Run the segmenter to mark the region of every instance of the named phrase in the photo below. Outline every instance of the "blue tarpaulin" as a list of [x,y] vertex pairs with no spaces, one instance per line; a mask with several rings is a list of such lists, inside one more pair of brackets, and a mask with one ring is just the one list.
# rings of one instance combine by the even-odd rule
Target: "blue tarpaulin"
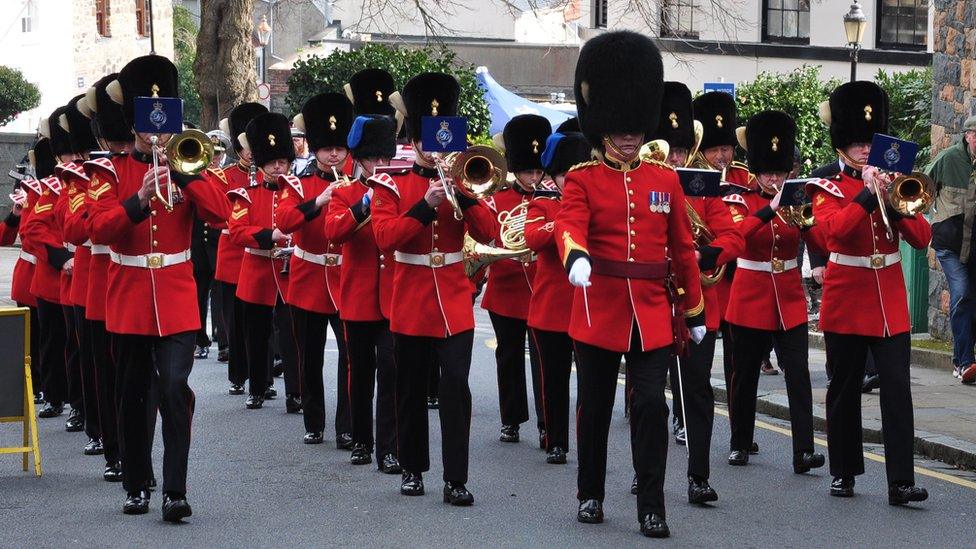
[[562,111],[546,107],[518,95],[504,88],[490,75],[486,67],[477,67],[476,73],[478,82],[484,91],[484,97],[488,105],[492,119],[490,131],[493,135],[502,132],[506,123],[516,115],[525,114],[538,114],[548,119],[554,129],[560,124],[574,115]]

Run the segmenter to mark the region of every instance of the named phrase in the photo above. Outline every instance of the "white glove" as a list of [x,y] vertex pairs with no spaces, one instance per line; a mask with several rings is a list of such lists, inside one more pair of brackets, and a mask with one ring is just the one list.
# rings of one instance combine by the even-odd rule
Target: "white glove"
[[691,338],[695,344],[699,344],[704,338],[706,334],[707,330],[705,326],[696,326],[689,329]]
[[570,269],[568,277],[569,281],[573,286],[580,287],[587,287],[591,285],[590,279],[591,269],[591,265],[587,259],[580,257],[575,260]]

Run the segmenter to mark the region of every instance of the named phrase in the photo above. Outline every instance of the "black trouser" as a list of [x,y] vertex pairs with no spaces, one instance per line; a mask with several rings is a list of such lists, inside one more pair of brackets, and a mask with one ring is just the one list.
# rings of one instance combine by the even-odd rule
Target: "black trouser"
[[94,368],[91,336],[92,332],[91,322],[85,318],[85,307],[74,306],[73,310],[78,339],[78,360],[81,380],[83,399],[83,407],[85,411],[85,432],[91,439],[101,439],[102,435],[98,404],[97,375]]
[[40,326],[40,370],[43,380],[42,385],[46,402],[56,406],[63,405],[67,395],[66,352],[67,336],[65,317],[60,304],[37,298],[37,307]]
[[793,450],[794,454],[813,451],[812,396],[808,360],[808,328],[805,322],[788,330],[760,330],[732,324],[733,340],[734,340],[732,382],[730,387],[729,410],[731,429],[730,450],[749,451],[753,442],[758,384],[762,359],[766,357],[775,340],[781,352],[779,366],[783,370],[789,405]]
[[[526,321],[489,312],[490,319],[496,336],[497,346],[495,352],[501,417],[502,425],[519,425],[529,419],[526,391],[525,356],[527,325]],[[529,338],[530,362],[537,426],[541,430],[544,426],[539,365],[534,341]]]
[[150,395],[152,371],[158,372],[159,410],[161,414],[164,449],[163,478],[163,492],[185,493],[192,418],[195,406],[195,397],[187,382],[193,365],[195,332],[189,331],[162,337],[120,334],[115,335],[116,362],[121,378],[119,416],[125,449],[123,462],[124,488],[129,493],[144,489],[152,475],[151,462],[152,438],[147,415],[154,417]]
[[248,377],[248,368],[246,350],[246,337],[244,329],[243,301],[236,297],[237,285],[223,282],[220,283],[222,296],[222,313],[224,324],[228,328],[227,333],[229,346],[228,369],[228,378],[231,384],[243,385]]
[[719,329],[722,335],[723,365],[724,376],[727,394],[731,394],[731,385],[733,364],[734,336],[729,323],[723,320],[720,323]]
[[836,477],[851,477],[865,473],[862,444],[861,390],[866,357],[869,351],[874,358],[880,378],[880,404],[882,417],[886,472],[889,483],[903,482],[914,483],[913,459],[914,425],[910,379],[910,334],[904,333],[886,337],[874,337],[824,332],[827,357],[832,362],[834,373],[826,395],[828,445],[831,474]]
[[300,366],[299,350],[294,332],[294,326],[292,318],[292,308],[279,297],[272,313],[272,324],[273,332],[268,355],[269,381],[273,385],[272,373],[274,361],[276,356],[281,358],[284,370],[283,375],[286,394],[297,396],[301,395]]
[[[710,382],[712,361],[714,356],[716,332],[708,331],[700,344],[689,343],[690,355],[680,359],[680,366],[677,361],[672,361],[671,374],[674,413],[686,429],[686,442],[689,455],[687,475],[706,479],[710,477],[709,458],[714,416],[714,393]],[[682,397],[684,406],[682,415]]]
[[396,374],[397,438],[399,460],[404,470],[416,473],[428,471],[430,467],[428,415],[426,405],[428,369],[439,363],[441,370],[438,398],[442,445],[443,479],[447,482],[466,483],[468,476],[469,446],[471,415],[471,395],[468,383],[474,332],[470,330],[444,338],[423,337],[394,334],[394,350]]
[[223,349],[228,347],[228,334],[227,329],[224,323],[223,312],[223,303],[224,299],[223,290],[223,284],[215,279],[212,283],[210,293],[210,312],[212,320],[213,336],[216,340],[218,344],[218,349]]
[[[96,380],[97,400],[96,406],[100,423],[104,455],[107,464],[114,464],[121,459],[119,441],[117,411],[118,403],[117,399],[116,382],[117,372],[111,351],[112,347],[112,335],[105,330],[105,321],[95,321],[90,322],[91,361]],[[156,414],[154,409],[151,413]]]
[[[214,270],[205,265],[199,265],[195,260],[193,274],[196,286],[198,309],[200,320],[200,328],[197,332],[195,342],[197,346],[205,347],[209,347],[212,342],[207,330],[207,322],[212,283],[214,279]],[[204,259],[201,263],[210,263]]]
[[65,354],[67,401],[71,405],[72,409],[80,412],[83,418],[85,414],[82,377],[80,364],[79,341],[79,327],[76,321],[73,305],[62,305],[61,307],[64,318],[66,333],[64,350]]
[[568,333],[531,329],[530,334],[539,355],[544,425],[546,432],[546,449],[551,450],[556,446],[568,451],[569,443],[570,374],[572,369],[573,343]]
[[[333,330],[336,335],[339,352],[338,362],[346,362],[345,344],[341,327],[338,321],[338,316],[312,312],[298,307],[292,307],[291,311],[293,323],[294,335],[299,355],[301,392],[303,405],[304,424],[307,432],[324,432],[326,416],[323,373],[324,361],[324,352],[327,339],[327,327],[334,321]],[[341,372],[349,368],[339,365],[340,375],[337,379],[336,435],[349,432],[348,379]]]
[[273,337],[274,323],[278,324],[279,331],[285,335],[286,344],[282,347],[289,352],[281,358],[285,361],[285,389],[287,394],[300,395],[301,391],[298,369],[297,349],[294,343],[291,314],[279,297],[278,304],[274,307],[246,302],[242,302],[243,322],[244,326],[246,357],[249,381],[249,395],[263,396],[271,384],[271,338]]
[[373,408],[374,386],[376,398],[376,428],[375,435],[376,455],[378,463],[387,454],[397,455],[396,446],[396,418],[395,395],[396,373],[393,360],[393,338],[386,320],[374,321],[344,321],[350,375],[349,398],[351,408],[353,441],[372,449],[374,444],[373,425]]
[[582,501],[590,499],[604,501],[607,460],[607,446],[621,356],[626,356],[628,389],[630,393],[631,413],[630,419],[632,454],[638,485],[637,505],[638,519],[652,512],[665,517],[664,488],[668,441],[668,408],[664,393],[667,370],[673,356],[670,346],[642,352],[638,329],[634,326],[630,350],[625,354],[575,341],[578,389],[577,414],[577,432],[579,463],[578,472],[578,499]]
[[23,304],[17,302],[17,307],[29,308],[30,328],[29,355],[32,359],[30,364],[32,383],[32,388],[35,395],[41,392],[43,382],[40,367],[41,362],[40,355],[40,325],[37,308]]
[[440,370],[438,365],[434,361],[429,369],[428,377],[427,392],[428,398],[436,398],[439,393]]

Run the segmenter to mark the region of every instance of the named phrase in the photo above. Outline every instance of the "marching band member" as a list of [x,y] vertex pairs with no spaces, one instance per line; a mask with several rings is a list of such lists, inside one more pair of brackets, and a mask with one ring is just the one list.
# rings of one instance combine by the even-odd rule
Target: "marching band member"
[[803,232],[778,212],[784,182],[791,169],[796,136],[796,124],[790,116],[778,111],[765,111],[752,117],[740,133],[740,143],[747,152],[750,167],[757,177],[755,190],[725,197],[734,218],[740,219],[739,230],[745,240],[745,249],[738,259],[736,276],[733,282],[726,317],[731,326],[734,358],[729,396],[729,412],[731,427],[729,465],[744,465],[748,463],[755,428],[756,396],[761,363],[775,341],[781,357],[789,402],[793,450],[793,470],[799,474],[824,465],[824,455],[814,452],[812,416],[812,398],[808,364],[808,331],[806,302],[796,258],[800,239],[816,244],[817,227]]
[[[534,255],[528,250],[523,256],[498,261],[489,266],[487,286],[480,306],[488,311],[496,338],[497,346],[495,352],[499,398],[502,425],[500,437],[501,442],[519,442],[519,425],[529,419],[526,392],[525,357],[527,326],[526,322],[536,267]],[[540,158],[547,139],[552,132],[550,122],[542,116],[531,114],[514,116],[505,126],[502,135],[508,170],[516,178],[511,187],[498,192],[485,200],[485,204],[499,220],[499,231],[495,238],[496,245],[507,250],[512,243],[505,240],[506,232],[511,233],[512,224],[501,224],[506,219],[516,222],[519,217],[524,218],[529,200],[544,176]],[[539,364],[535,342],[530,338],[528,342],[534,401],[541,449],[546,447]]]
[[343,94],[327,93],[313,96],[307,100],[294,120],[295,127],[304,132],[310,150],[315,158],[316,168],[303,177],[287,176],[278,178],[282,189],[276,211],[279,230],[291,235],[295,250],[289,261],[289,289],[285,299],[291,307],[300,368],[306,444],[322,443],[326,416],[323,378],[324,354],[328,326],[332,326],[339,350],[337,376],[337,401],[335,421],[337,445],[342,445],[342,438],[351,431],[349,415],[348,370],[344,334],[339,318],[341,263],[341,245],[326,237],[326,212],[335,190],[346,181],[338,172],[347,155],[346,138],[352,123],[352,105]]
[[389,187],[390,179],[377,179],[371,206],[374,235],[380,250],[395,250],[396,265],[390,319],[395,345],[398,456],[403,469],[400,493],[414,497],[424,493],[422,473],[429,469],[428,424],[426,404],[429,357],[434,354],[441,367],[439,416],[441,420],[444,500],[454,505],[471,505],[474,497],[467,489],[471,406],[471,395],[468,382],[474,333],[474,321],[471,298],[473,288],[463,270],[461,249],[466,228],[479,242],[489,242],[495,234],[495,220],[487,208],[458,193],[464,220],[458,220],[451,205],[445,203],[445,185],[454,185],[453,180],[442,181],[434,164],[440,161],[422,147],[422,116],[448,116],[457,114],[460,86],[455,77],[442,73],[423,73],[408,80],[401,94],[394,93],[389,101],[407,118],[407,129],[416,153],[416,161],[409,175]]
[[[216,186],[169,170],[163,153],[160,168],[152,170],[152,143],[149,134],[137,133],[132,154],[102,160],[90,176],[90,188],[94,198],[89,210],[92,241],[107,242],[111,248],[106,299],[106,329],[114,334],[116,364],[120,372],[119,423],[124,442],[123,485],[128,495],[122,511],[127,514],[143,514],[148,512],[151,445],[152,436],[147,426],[151,372],[157,372],[164,446],[162,519],[175,522],[192,514],[186,498],[186,480],[194,395],[187,382],[193,363],[195,331],[199,328],[189,248],[194,214],[212,223],[221,223],[229,214],[228,202]],[[157,95],[174,97],[178,95],[177,69],[168,59],[155,54],[131,60],[106,89],[113,100],[122,104],[124,116],[130,127],[135,127],[135,97]],[[158,193],[172,201],[172,208],[153,194],[158,181]],[[159,135],[159,145],[165,145],[171,135]]]
[[[900,263],[899,236],[914,248],[924,249],[932,238],[929,224],[921,214],[906,217],[890,206],[888,198],[891,176],[867,165],[873,134],[888,131],[889,101],[887,94],[873,82],[857,81],[838,86],[820,113],[827,114],[832,146],[838,150],[845,168],[831,180],[821,180],[811,185],[815,218],[825,235],[829,261],[825,274],[820,323],[824,333],[828,361],[834,370],[826,399],[831,482],[830,495],[850,498],[854,493],[855,477],[864,473],[860,404],[863,373],[868,352],[872,354],[880,377],[880,392],[889,504],[900,505],[927,499],[928,491],[915,485],[913,463],[913,409],[909,375],[910,349],[910,326],[905,285]],[[890,221],[890,234],[880,210],[884,208]]]
[[[336,188],[329,206],[325,237],[342,245],[343,275],[340,287],[341,317],[343,321],[349,362],[349,397],[352,414],[353,464],[368,464],[375,443],[377,466],[383,473],[396,474],[403,472],[396,457],[395,369],[393,359],[393,340],[387,319],[390,313],[393,276],[393,250],[382,250],[377,247],[370,216],[375,177],[396,182],[388,169],[381,173],[377,168],[387,166],[396,152],[397,125],[392,117],[380,115],[356,117],[347,141],[350,152],[363,171],[356,181]],[[373,436],[373,408],[374,386],[376,398],[376,434]],[[403,168],[397,180],[407,173]]]
[[[228,359],[228,379],[230,383],[229,395],[244,395],[244,382],[249,378],[245,347],[246,338],[243,326],[243,302],[236,295],[245,248],[232,241],[229,229],[223,228],[218,242],[217,261],[214,277],[220,284],[221,292],[222,316],[226,327],[229,346]],[[222,170],[227,183],[226,191],[231,200],[236,196],[232,192],[242,188],[250,189],[263,183],[264,174],[253,165],[250,151],[241,146],[238,136],[244,133],[246,126],[254,117],[268,112],[267,108],[257,103],[243,103],[232,109],[227,118],[220,121],[220,128],[230,139],[238,159],[237,163]],[[270,386],[266,393],[265,398],[277,395]]]
[[[67,318],[63,308],[61,296],[61,272],[65,270],[70,272],[73,267],[72,253],[65,247],[55,210],[62,188],[61,181],[55,176],[56,166],[50,175],[41,179],[42,195],[35,204],[33,212],[22,229],[26,240],[33,242],[34,248],[33,254],[38,258],[30,291],[37,299],[41,333],[41,371],[44,378],[45,407],[37,414],[42,418],[56,417],[63,413],[63,404],[69,396],[67,374],[67,363],[72,351],[77,352],[77,344],[67,332]],[[68,133],[57,124],[66,107],[58,107],[41,125],[41,134],[47,137],[51,150],[58,164],[79,159],[72,153]],[[74,406],[66,424],[66,430],[78,431],[83,428],[83,416],[78,402],[73,402]]]
[[527,324],[538,355],[542,396],[547,464],[566,464],[569,443],[570,376],[573,356],[572,341],[568,333],[574,291],[567,279],[555,243],[554,223],[561,207],[561,194],[564,187],[567,172],[574,166],[590,159],[591,147],[582,134],[577,132],[557,132],[547,138],[540,161],[547,174],[552,177],[557,190],[536,189],[527,211],[524,231],[526,246],[537,254],[536,271],[528,311]]
[[[91,212],[94,201],[106,190],[91,189],[90,180],[105,160],[89,161],[83,165],[88,181],[82,216],[84,220],[86,232],[92,240],[88,282],[86,291],[85,314],[91,330],[91,358],[97,380],[97,407],[102,429],[102,441],[106,465],[103,475],[104,480],[111,482],[122,482],[121,454],[116,396],[120,393],[117,383],[117,368],[111,352],[112,336],[106,329],[106,297],[109,266],[111,262],[109,245],[92,237]],[[91,121],[92,130],[102,149],[108,151],[112,158],[119,158],[130,153],[134,147],[131,127],[126,123],[121,106],[110,98],[106,87],[118,78],[117,72],[99,79],[86,94],[87,105],[92,110]],[[156,407],[151,405],[149,413],[152,417],[149,421],[154,431]]]
[[684,346],[690,325],[694,342],[700,342],[706,331],[699,270],[684,205],[684,195],[676,173],[667,164],[641,161],[638,150],[646,137],[656,131],[663,87],[661,54],[650,39],[630,31],[604,33],[585,42],[577,64],[575,88],[580,127],[601,158],[568,171],[561,209],[555,223],[556,242],[571,283],[576,286],[569,332],[575,343],[579,392],[577,409],[579,522],[602,523],[608,437],[621,355],[626,357],[631,397],[631,440],[638,479],[638,519],[644,536],[668,537],[663,490],[668,437],[665,380],[675,349]]
[[[91,325],[87,320],[85,310],[91,258],[91,244],[85,222],[87,211],[84,207],[88,186],[88,179],[80,161],[65,164],[59,167],[58,173],[64,185],[65,190],[60,199],[64,204],[59,209],[65,245],[75,248],[74,265],[71,276],[66,278],[69,285],[69,293],[67,301],[71,304],[78,345],[78,363],[85,414],[85,431],[90,439],[84,450],[85,455],[104,455],[100,417],[98,412],[97,381],[92,360]],[[71,100],[62,120],[67,125],[73,148],[86,160],[90,152],[98,147],[92,132],[86,95],[80,95]]]
[[[682,424],[682,430],[686,430],[689,454],[687,474],[689,483],[688,498],[690,503],[701,504],[717,500],[717,494],[708,481],[710,475],[709,460],[714,413],[714,396],[710,381],[716,336],[720,321],[717,289],[713,278],[702,277],[702,293],[704,298],[706,335],[700,343],[690,347],[690,354],[682,359],[680,365],[674,361],[670,369],[675,418],[680,418],[684,414],[688,424]],[[733,260],[743,251],[743,239],[736,227],[729,209],[720,197],[687,197],[685,209],[697,230],[691,234],[710,233],[710,241],[696,241],[698,265],[702,273],[711,272]],[[690,152],[695,146],[694,122],[691,92],[683,83],[665,82],[661,113],[655,138],[665,140],[669,146],[668,164],[676,168],[686,166]]]
[[[228,191],[234,205],[228,222],[232,243],[244,247],[245,254],[242,261],[237,296],[243,303],[242,311],[249,384],[249,395],[245,403],[246,409],[261,409],[272,383],[270,346],[275,324],[282,335],[284,351],[294,350],[291,316],[284,301],[287,294],[289,275],[282,273],[286,261],[279,250],[288,246],[290,235],[281,230],[276,212],[282,193],[277,176],[287,174],[294,159],[294,148],[291,141],[289,120],[279,113],[265,113],[254,117],[238,139],[243,148],[250,151],[253,163],[263,174],[263,181],[258,187],[240,188]],[[298,413],[302,407],[297,356],[285,356],[286,412]]]

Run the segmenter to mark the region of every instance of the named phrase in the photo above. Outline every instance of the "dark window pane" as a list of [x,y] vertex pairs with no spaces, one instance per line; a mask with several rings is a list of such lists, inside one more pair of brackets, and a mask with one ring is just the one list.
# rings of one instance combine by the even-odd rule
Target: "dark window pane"
[[809,11],[803,11],[799,13],[799,38],[809,38],[810,28],[810,15]]

